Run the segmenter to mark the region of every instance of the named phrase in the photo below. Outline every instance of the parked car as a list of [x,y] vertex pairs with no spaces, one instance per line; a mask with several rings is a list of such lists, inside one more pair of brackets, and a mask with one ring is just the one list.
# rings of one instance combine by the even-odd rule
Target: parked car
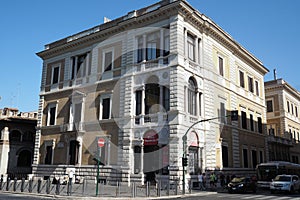
[[249,177],[236,177],[235,179],[234,177],[228,185],[227,188],[229,193],[233,193],[236,192],[245,193],[250,191],[254,193],[256,193],[257,186],[255,181],[254,181]]
[[298,176],[296,175],[277,175],[272,181],[270,185],[270,189],[271,193],[274,193],[276,191],[282,191],[292,193],[298,190],[300,193],[300,181]]

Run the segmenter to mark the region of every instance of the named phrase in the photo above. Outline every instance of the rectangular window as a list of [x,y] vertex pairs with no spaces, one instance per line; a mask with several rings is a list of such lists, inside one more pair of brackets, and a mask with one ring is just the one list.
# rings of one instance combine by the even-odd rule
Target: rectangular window
[[108,51],[104,53],[104,72],[109,71],[111,71],[113,67],[113,53],[112,51]]
[[165,110],[165,111],[169,111],[170,109],[170,92],[169,88],[165,87],[163,87],[163,106]]
[[52,164],[52,158],[53,150],[52,146],[46,146],[45,153],[45,164]]
[[298,108],[299,107],[295,106],[295,114],[297,118],[298,116]]
[[56,117],[56,105],[54,104],[50,105],[49,104],[48,111],[48,125],[55,125]]
[[223,76],[224,76],[224,65],[223,58],[222,57],[218,57],[219,72],[220,75]]
[[262,122],[262,118],[260,117],[257,118],[258,122],[258,132],[261,133],[263,132]]
[[242,111],[241,112],[242,124],[242,128],[245,129],[247,129],[247,121],[246,112]]
[[257,81],[255,81],[256,93],[257,96],[259,96],[259,82]]
[[190,34],[188,34],[187,37],[187,43],[188,57],[190,60],[195,61],[195,38]]
[[102,119],[110,119],[110,98],[105,98],[103,99],[102,100]]
[[252,150],[251,152],[252,156],[252,168],[256,168],[257,162],[257,154],[256,150]]
[[169,55],[170,51],[170,35],[169,31],[170,33],[169,29],[164,29],[164,43],[163,56],[165,56]]
[[159,57],[160,55],[160,41],[159,32],[157,32],[147,35],[147,40],[146,49],[147,47],[146,54],[146,60],[153,60]]
[[229,167],[228,150],[228,147],[227,146],[223,146],[222,144],[222,155],[223,167]]
[[253,93],[254,92],[253,85],[253,78],[252,77],[248,77],[248,90]]
[[77,123],[81,122],[82,108],[82,103],[76,103],[78,104],[74,104],[74,112],[73,114],[74,118],[74,122]]
[[244,72],[240,71],[239,70],[240,82],[240,87],[245,88],[244,77]]
[[292,103],[291,105],[291,112],[293,116],[294,112],[294,107],[293,109],[294,105]]
[[226,114],[225,105],[224,103],[220,103],[220,112],[219,115],[221,124],[222,123],[226,123],[226,119],[225,118]]
[[248,162],[248,150],[247,149],[243,149],[243,164],[244,168],[248,168],[249,167]]
[[250,114],[250,130],[253,131],[254,131],[254,121],[253,116],[254,115]]
[[140,36],[138,39],[138,45],[137,49],[138,47],[137,54],[137,62],[139,63],[143,61],[144,60],[143,55],[144,50],[143,43],[143,36]]
[[267,106],[267,112],[273,112],[273,101],[271,100],[269,100],[266,102]]
[[87,61],[87,53],[84,54],[72,57],[71,60],[72,58],[72,70],[71,79],[82,78],[84,76],[85,76],[86,65]]
[[259,160],[260,158],[259,162],[262,163],[264,162],[263,157],[263,151],[259,151],[259,157],[260,155]]
[[59,81],[59,71],[60,67],[58,66],[56,66],[52,68],[52,84],[57,84]]
[[136,116],[140,115],[142,110],[142,91],[136,91]]
[[289,101],[287,101],[287,105],[288,113],[290,112],[290,105]]

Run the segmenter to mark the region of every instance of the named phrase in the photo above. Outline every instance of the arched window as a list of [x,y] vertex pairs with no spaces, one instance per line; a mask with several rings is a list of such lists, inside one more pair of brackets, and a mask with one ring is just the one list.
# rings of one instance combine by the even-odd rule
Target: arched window
[[31,167],[32,161],[32,153],[28,150],[23,150],[19,153],[18,157],[17,166],[20,167]]
[[196,88],[197,88],[194,79],[190,78],[188,82],[188,113],[192,115],[196,115],[196,91],[197,93]]

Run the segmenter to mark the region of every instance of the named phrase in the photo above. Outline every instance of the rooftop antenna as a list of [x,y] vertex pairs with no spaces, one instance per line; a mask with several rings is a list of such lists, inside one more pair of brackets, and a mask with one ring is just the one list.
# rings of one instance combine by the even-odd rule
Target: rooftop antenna
[[276,69],[273,70],[274,76],[274,80],[277,80],[277,74]]

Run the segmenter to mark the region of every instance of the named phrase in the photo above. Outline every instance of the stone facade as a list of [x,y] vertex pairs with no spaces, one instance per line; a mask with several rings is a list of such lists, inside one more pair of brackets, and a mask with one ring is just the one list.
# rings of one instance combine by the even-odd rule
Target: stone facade
[[[173,1],[165,0],[145,8],[131,12],[119,18],[47,45],[44,51],[37,53],[43,60],[38,127],[37,131],[34,161],[34,174],[38,177],[47,177],[57,174],[65,174],[67,168],[76,168],[75,174],[94,179],[96,173],[95,158],[100,157],[102,177],[112,180],[118,179],[124,181],[155,181],[155,177],[159,175],[172,179],[182,178],[183,137],[187,135],[187,150],[189,163],[186,174],[188,179],[201,172],[213,170],[220,170],[232,173],[237,172],[252,173],[257,163],[269,159],[266,150],[264,76],[268,71],[261,62],[235,41],[216,24],[183,0]],[[232,122],[229,116],[232,110],[238,110],[240,120]],[[98,148],[96,143],[100,137],[105,139],[104,147]],[[206,119],[213,119],[203,123],[197,123]]]
[[0,143],[0,175],[3,175],[3,177],[18,178],[27,178],[28,175],[32,173],[32,169],[31,165],[33,160],[34,148],[35,129],[37,121],[37,112],[27,112],[19,113],[17,108],[5,108],[0,110],[0,128],[1,132]]
[[283,79],[276,79],[269,81],[265,82],[265,87],[267,110],[267,120],[268,138],[270,158],[271,161],[278,161],[276,160],[289,161],[295,163],[299,163],[300,141],[300,124],[299,115],[300,97],[300,93]]

